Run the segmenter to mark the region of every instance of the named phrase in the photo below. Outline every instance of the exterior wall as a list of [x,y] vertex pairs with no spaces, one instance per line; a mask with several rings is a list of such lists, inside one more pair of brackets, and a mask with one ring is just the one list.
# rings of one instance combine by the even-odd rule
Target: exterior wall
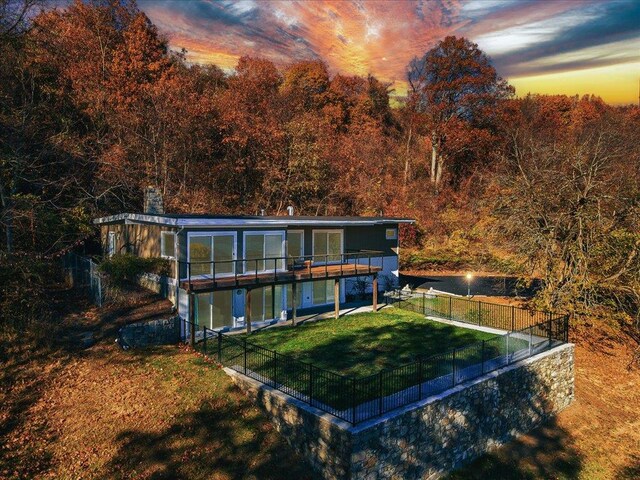
[[[187,261],[188,232],[216,232],[227,231],[236,233],[236,256],[241,259],[244,248],[244,233],[251,231],[277,231],[302,230],[304,234],[304,255],[313,255],[313,230],[343,230],[343,246],[345,254],[356,250],[375,250],[384,252],[384,258],[372,259],[372,265],[383,265],[383,271],[379,276],[381,289],[388,289],[398,277],[398,239],[386,240],[385,235],[386,228],[398,228],[397,224],[371,226],[349,226],[341,228],[331,227],[294,227],[288,228],[280,227],[222,228],[208,227],[198,228],[194,227],[180,228],[150,224],[130,223],[121,222],[101,225],[101,240],[103,252],[107,252],[108,236],[109,232],[116,233],[116,253],[129,253],[144,257],[161,257],[161,231],[177,232],[177,249],[178,261]],[[188,318],[188,304],[185,291],[177,292],[177,287],[171,279],[157,279],[143,278],[144,286],[164,295],[179,307],[180,317]],[[360,284],[354,279],[341,280],[341,302],[345,302],[348,296],[361,292]],[[234,289],[234,317],[240,325],[244,320],[244,295],[237,295]],[[307,303],[305,307],[310,307],[312,283],[300,283],[303,297]],[[186,264],[174,266],[174,277],[186,278],[187,274]],[[371,293],[371,277],[360,277],[366,285],[364,293]]]
[[574,397],[574,346],[565,344],[451,389],[373,420],[352,426],[230,369],[224,369],[242,390],[270,415],[274,424],[294,448],[310,460],[312,465],[326,479],[437,478],[472,461],[489,450],[527,432],[569,405]]

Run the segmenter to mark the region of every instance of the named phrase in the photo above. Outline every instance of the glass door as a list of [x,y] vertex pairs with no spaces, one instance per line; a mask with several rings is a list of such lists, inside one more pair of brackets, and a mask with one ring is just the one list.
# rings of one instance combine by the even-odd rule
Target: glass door
[[215,291],[217,292],[198,294],[196,297],[196,323],[202,327],[213,328],[234,327],[233,306],[233,302],[232,291]]
[[211,276],[215,273],[216,276],[232,275],[235,271],[235,237],[235,233],[199,234],[189,234],[188,241],[188,257],[191,264],[191,276]]
[[313,230],[313,247],[314,263],[338,263],[342,261],[343,234],[342,230]]
[[284,237],[284,232],[246,232],[244,238],[245,273],[266,272],[271,272],[284,269]]
[[275,319],[279,319],[283,305],[283,289],[281,285],[276,285],[273,289],[273,295],[271,286],[254,289],[251,292],[251,322],[259,322]]

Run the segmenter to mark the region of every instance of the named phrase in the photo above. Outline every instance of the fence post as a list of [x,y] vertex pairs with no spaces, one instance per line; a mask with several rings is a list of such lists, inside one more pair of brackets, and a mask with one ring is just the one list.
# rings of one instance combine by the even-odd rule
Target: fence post
[[506,354],[507,364],[508,366],[510,362],[509,351],[509,341],[510,333],[507,333],[506,336]]
[[246,376],[247,370],[247,343],[246,339],[247,338],[243,339],[244,361],[244,373]]
[[529,358],[532,354],[532,350],[533,334],[533,328],[531,327],[529,327],[530,332],[529,345]]
[[383,371],[382,369],[379,373],[379,410],[381,416],[383,412]]
[[422,357],[419,357],[418,360],[418,400],[422,400],[422,386],[423,380],[422,382],[423,377],[422,364]]
[[482,302],[478,301],[478,326],[482,325],[481,324],[482,308]]
[[515,329],[515,307],[513,304],[511,307],[511,331],[514,331]]
[[217,332],[218,336],[218,361],[221,365],[222,363],[222,336],[221,332]]
[[551,346],[552,340],[552,326],[551,319],[550,319],[547,321],[548,325],[548,332],[549,342],[549,346]]
[[482,340],[481,343],[481,373],[484,374],[484,361],[485,355],[485,340]]
[[206,355],[207,355],[207,327],[205,326],[202,328],[204,329],[203,336],[203,354]]
[[456,356],[456,349],[453,349],[452,354],[452,386],[455,386],[456,384],[456,362],[455,364]]
[[564,342],[567,343],[569,342],[569,326],[570,317],[567,313],[564,317]]
[[425,297],[426,295],[423,291],[422,298],[422,314],[425,315],[426,315],[425,306]]
[[313,397],[313,364],[309,364],[309,384],[308,388],[309,404],[312,405]]
[[277,381],[277,351],[273,351],[274,357],[274,372],[273,377],[274,387],[276,386],[278,382]]
[[352,376],[352,422],[355,426],[356,422],[356,408],[357,404],[356,395],[356,378]]
[[448,316],[451,321],[452,319],[452,298],[453,297],[449,296],[449,314]]

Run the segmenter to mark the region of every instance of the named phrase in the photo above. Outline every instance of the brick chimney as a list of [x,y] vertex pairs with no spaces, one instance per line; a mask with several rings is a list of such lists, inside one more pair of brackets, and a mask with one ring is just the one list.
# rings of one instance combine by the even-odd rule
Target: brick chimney
[[160,187],[147,186],[144,192],[144,214],[164,214],[163,198]]

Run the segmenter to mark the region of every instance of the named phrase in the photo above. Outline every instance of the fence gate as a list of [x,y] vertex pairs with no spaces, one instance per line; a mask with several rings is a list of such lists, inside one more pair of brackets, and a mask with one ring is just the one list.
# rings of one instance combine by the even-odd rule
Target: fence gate
[[73,288],[83,292],[86,295],[98,306],[102,306],[104,295],[101,275],[98,269],[98,265],[90,258],[71,252],[67,252],[62,258],[62,268],[65,279]]

